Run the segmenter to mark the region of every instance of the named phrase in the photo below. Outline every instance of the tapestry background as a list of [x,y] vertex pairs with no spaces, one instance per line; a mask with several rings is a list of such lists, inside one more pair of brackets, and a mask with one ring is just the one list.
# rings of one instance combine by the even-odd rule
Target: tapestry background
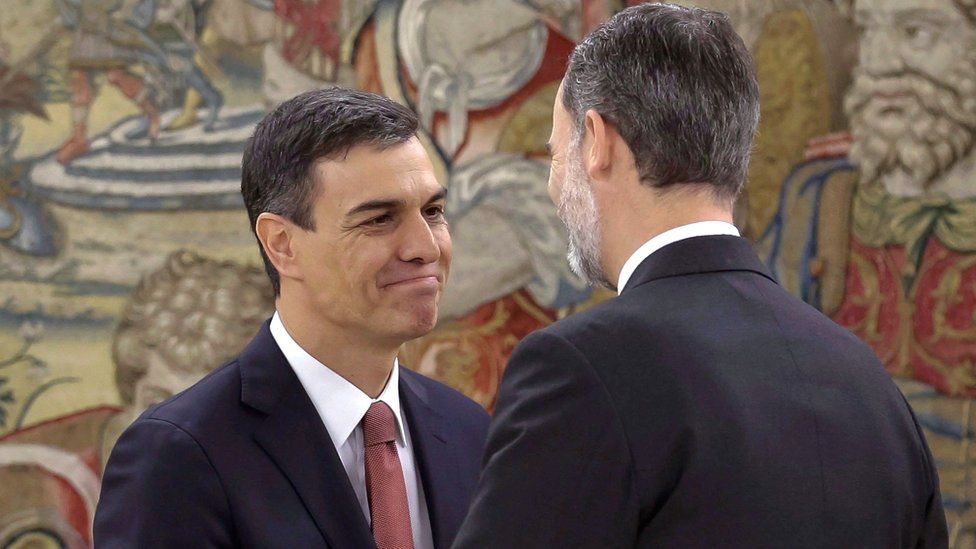
[[[254,124],[271,106],[301,91],[336,83],[383,93],[416,109],[423,123],[422,137],[448,195],[455,259],[437,330],[403,349],[402,363],[460,389],[490,410],[505,361],[519,338],[555,320],[612,296],[585,286],[567,269],[565,235],[546,193],[546,144],[555,92],[573,43],[627,2],[618,0],[0,0],[0,547],[87,547],[103,464],[119,432],[146,407],[184,388],[239,351],[274,307],[239,195],[240,154]],[[971,0],[701,0],[688,3],[727,11],[755,56],[760,82],[763,117],[746,189],[736,209],[736,223],[769,263],[784,286],[867,340],[882,358],[919,415],[939,464],[953,547],[976,547],[972,397],[976,394],[976,9]]]

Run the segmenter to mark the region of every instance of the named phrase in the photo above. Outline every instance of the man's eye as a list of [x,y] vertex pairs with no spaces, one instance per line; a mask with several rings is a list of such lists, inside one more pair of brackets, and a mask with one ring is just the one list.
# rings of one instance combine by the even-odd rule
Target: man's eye
[[425,211],[426,216],[431,219],[441,219],[444,215],[445,211],[443,206],[430,206]]
[[388,214],[386,214],[373,218],[364,223],[364,225],[369,226],[381,226],[386,224],[392,221],[392,216]]
[[907,39],[911,41],[918,47],[928,47],[934,42],[938,32],[934,29],[926,25],[916,24],[912,24],[904,27],[903,31]]

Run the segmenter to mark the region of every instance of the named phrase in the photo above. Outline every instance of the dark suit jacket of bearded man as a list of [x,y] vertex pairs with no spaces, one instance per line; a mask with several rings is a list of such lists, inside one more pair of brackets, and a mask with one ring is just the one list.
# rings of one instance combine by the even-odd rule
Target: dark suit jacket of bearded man
[[523,340],[513,354],[503,378],[488,441],[485,465],[475,500],[454,546],[462,548],[775,547],[947,547],[946,526],[934,463],[914,414],[868,345],[780,287],[744,239],[732,236],[701,236],[667,245],[643,260],[619,296],[546,327]]

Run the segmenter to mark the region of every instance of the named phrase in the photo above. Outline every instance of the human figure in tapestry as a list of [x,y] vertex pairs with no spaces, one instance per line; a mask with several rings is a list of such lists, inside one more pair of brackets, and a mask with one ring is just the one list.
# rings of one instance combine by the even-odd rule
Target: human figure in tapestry
[[951,0],[856,0],[843,4],[861,31],[859,62],[843,104],[851,130],[811,140],[806,161],[796,166],[782,185],[778,210],[759,243],[780,283],[871,344],[912,405],[938,461],[953,547],[973,542],[976,517],[972,512],[975,463],[965,449],[972,444],[974,419],[970,401],[976,394],[976,187],[976,4]]
[[976,159],[976,9],[952,0],[927,0],[921,8],[918,3],[899,0],[855,0],[853,7],[857,24],[863,29],[859,65],[844,104],[851,126],[851,134],[814,141],[808,154],[817,157],[796,167],[783,186],[779,210],[762,239],[770,265],[786,287],[829,314],[871,344],[892,374],[917,378],[950,395],[976,397],[976,374],[972,366],[976,353],[976,185],[972,180]]
[[[57,161],[65,165],[89,151],[87,118],[96,94],[94,78],[98,73],[104,73],[108,81],[140,107],[146,117],[146,131],[149,139],[154,140],[158,137],[160,126],[159,112],[150,95],[150,90],[145,81],[128,70],[128,66],[138,61],[153,57],[160,65],[165,64],[165,52],[139,28],[137,18],[120,14],[123,0],[60,0],[61,21],[73,35],[68,64],[70,72],[72,135],[58,150]],[[152,10],[152,0],[141,0],[132,10],[132,16]]]

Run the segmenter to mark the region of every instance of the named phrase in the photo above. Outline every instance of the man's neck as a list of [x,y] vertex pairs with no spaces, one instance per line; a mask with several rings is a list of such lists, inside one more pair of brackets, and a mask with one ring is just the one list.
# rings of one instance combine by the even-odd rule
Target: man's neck
[[378,397],[385,387],[397,357],[399,346],[384,345],[369,341],[360,334],[352,333],[348,330],[332,325],[318,316],[314,316],[293,305],[293,300],[279,298],[275,301],[278,314],[287,332],[298,345],[315,359],[354,385],[372,398]]
[[677,227],[703,221],[721,221],[729,223],[733,222],[731,207],[720,206],[709,196],[700,196],[696,194],[664,200],[646,201],[641,204],[631,202],[632,207],[620,208],[613,216],[602,215],[602,252],[604,273],[615,282],[625,263],[640,247],[652,238]]

